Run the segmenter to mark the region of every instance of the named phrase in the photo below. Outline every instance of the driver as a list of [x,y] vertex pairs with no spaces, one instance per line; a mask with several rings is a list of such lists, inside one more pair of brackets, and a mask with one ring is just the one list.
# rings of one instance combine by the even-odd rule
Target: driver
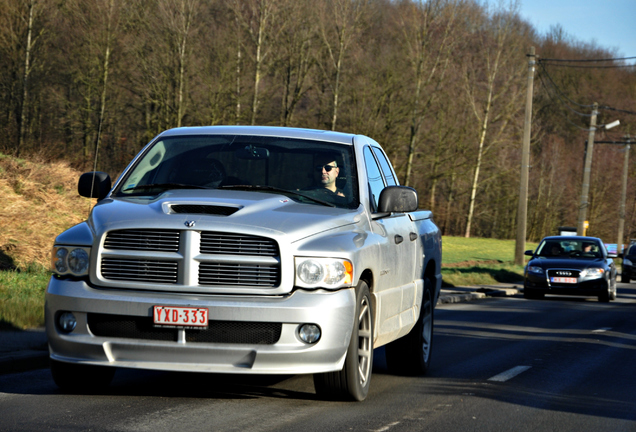
[[345,197],[343,191],[336,186],[336,181],[339,175],[340,171],[335,154],[326,154],[328,155],[323,155],[317,158],[319,165],[316,166],[316,170],[319,174],[322,187],[330,191],[338,196]]

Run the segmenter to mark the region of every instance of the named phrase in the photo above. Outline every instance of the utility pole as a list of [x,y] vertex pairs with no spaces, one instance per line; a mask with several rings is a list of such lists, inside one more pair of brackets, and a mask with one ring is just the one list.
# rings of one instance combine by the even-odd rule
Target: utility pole
[[533,83],[536,60],[535,59],[535,47],[531,47],[528,62],[527,90],[526,97],[525,115],[522,148],[520,178],[520,187],[517,216],[517,226],[515,250],[515,264],[523,266],[525,262],[524,255],[527,226],[527,203],[529,176],[529,163],[531,131]]
[[617,253],[621,253],[622,249],[624,233],[625,213],[625,207],[627,186],[628,168],[629,162],[630,144],[631,138],[629,135],[625,137],[626,142],[624,152],[625,150],[622,182],[621,197],[621,201],[619,209],[619,221],[618,230],[617,249]]
[[585,235],[585,224],[587,216],[588,198],[592,163],[592,159],[594,147],[594,137],[596,129],[596,124],[598,112],[598,103],[594,102],[593,106],[592,115],[590,121],[590,125],[585,156],[584,170],[578,218],[577,235]]

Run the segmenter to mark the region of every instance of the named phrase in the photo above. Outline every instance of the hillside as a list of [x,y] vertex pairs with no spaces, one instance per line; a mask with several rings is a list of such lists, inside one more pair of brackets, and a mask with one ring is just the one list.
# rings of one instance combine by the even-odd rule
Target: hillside
[[50,251],[56,236],[65,229],[85,219],[91,205],[90,200],[79,196],[77,192],[77,181],[81,173],[71,168],[64,162],[27,161],[0,154],[0,194],[2,201],[0,216],[0,270],[23,268],[33,264],[49,267]]

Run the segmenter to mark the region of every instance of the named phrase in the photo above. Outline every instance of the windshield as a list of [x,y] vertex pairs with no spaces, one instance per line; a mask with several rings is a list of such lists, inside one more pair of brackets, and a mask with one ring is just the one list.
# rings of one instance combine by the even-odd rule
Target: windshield
[[217,189],[246,190],[283,194],[298,202],[347,208],[356,208],[359,204],[356,170],[352,146],[328,142],[276,137],[233,135],[170,136],[154,143],[125,175],[115,192],[116,197],[147,195],[154,196],[172,189]]
[[537,249],[536,253],[539,257],[548,258],[574,258],[595,259],[603,257],[601,246],[597,241],[591,240],[579,240],[565,239],[561,240],[553,239],[549,239],[542,242]]

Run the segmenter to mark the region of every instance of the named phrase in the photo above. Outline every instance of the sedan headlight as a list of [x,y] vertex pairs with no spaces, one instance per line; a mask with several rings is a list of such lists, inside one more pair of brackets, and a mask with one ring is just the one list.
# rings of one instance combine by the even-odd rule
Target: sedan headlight
[[528,266],[527,269],[529,273],[542,274],[544,274],[544,271],[542,267],[538,266]]
[[52,251],[51,260],[51,270],[58,275],[63,275],[84,276],[88,274],[90,255],[90,248],[86,248],[70,246],[54,246]]
[[593,279],[598,278],[602,278],[604,274],[605,270],[601,268],[588,268],[581,271],[580,275],[582,278]]
[[333,289],[347,286],[351,286],[353,278],[353,267],[351,262],[345,259],[323,258],[295,257],[295,264],[296,272],[295,281],[295,285],[300,287],[311,288],[329,288]]

